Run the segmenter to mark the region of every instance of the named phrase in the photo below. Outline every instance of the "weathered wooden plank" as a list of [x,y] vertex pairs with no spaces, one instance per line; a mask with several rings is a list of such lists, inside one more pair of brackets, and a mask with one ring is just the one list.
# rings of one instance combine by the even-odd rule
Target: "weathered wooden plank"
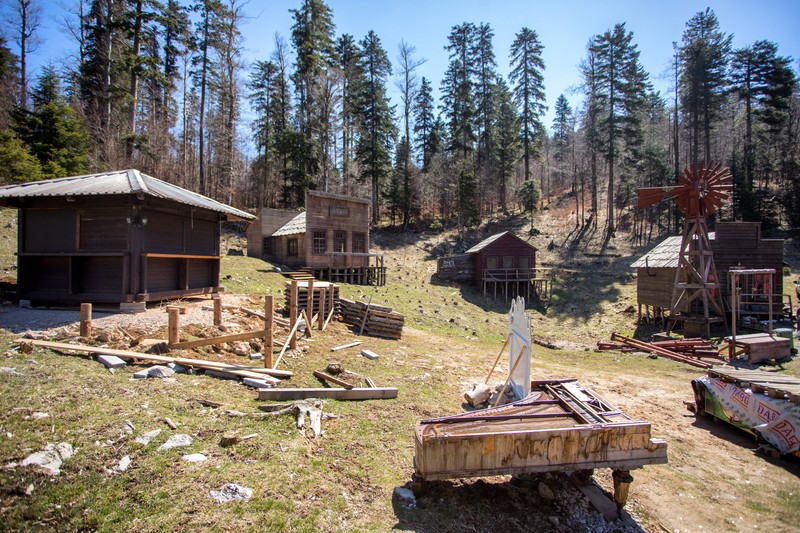
[[325,381],[333,383],[342,387],[349,390],[354,388],[354,385],[344,380],[342,380],[336,377],[324,372],[315,370],[313,373],[314,376]]
[[190,367],[209,368],[228,371],[243,371],[269,375],[280,378],[289,378],[293,376],[293,372],[289,371],[256,367],[242,366],[216,361],[210,361],[195,359],[163,356],[152,354],[82,345],[25,339],[16,339],[17,343],[27,342],[36,346],[58,350],[80,351],[86,353],[115,355],[127,360],[136,360],[169,363],[176,363]]
[[391,387],[385,388],[355,388],[351,389],[337,388],[283,388],[263,389],[259,390],[258,400],[269,400],[280,401],[313,398],[326,398],[344,400],[392,399],[397,397],[398,389]]

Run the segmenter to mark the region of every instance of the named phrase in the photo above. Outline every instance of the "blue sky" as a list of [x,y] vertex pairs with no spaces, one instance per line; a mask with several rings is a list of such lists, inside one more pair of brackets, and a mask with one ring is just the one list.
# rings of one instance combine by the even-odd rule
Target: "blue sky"
[[[428,60],[419,70],[437,89],[447,66],[447,53],[444,49],[451,27],[462,22],[489,23],[495,31],[494,42],[499,71],[505,77],[508,72],[508,51],[515,34],[524,26],[536,31],[544,47],[545,79],[548,110],[544,123],[549,127],[552,121],[552,108],[559,94],[564,93],[576,108],[581,98],[569,91],[580,83],[578,66],[585,54],[586,44],[592,35],[601,33],[620,22],[625,22],[640,50],[642,63],[659,91],[669,92],[671,86],[667,72],[673,51],[672,41],[680,42],[686,22],[696,13],[710,7],[715,11],[723,31],[733,35],[733,47],[743,47],[763,38],[778,43],[779,54],[794,57],[793,65],[797,71],[800,54],[800,0],[724,0],[702,2],[687,0],[564,0],[560,1],[520,0],[328,0],[334,19],[337,35],[350,32],[358,41],[370,30],[375,30],[392,62],[396,60],[398,44],[403,40],[416,47],[418,57]],[[245,56],[248,62],[268,58],[273,48],[275,31],[289,41],[292,19],[288,9],[299,7],[299,0],[251,0],[244,8],[249,18],[243,27]],[[60,29],[60,21],[67,15],[61,6],[73,0],[41,0],[44,7],[43,26],[40,32],[42,43],[32,60],[34,68],[47,63],[62,64],[75,47]]]

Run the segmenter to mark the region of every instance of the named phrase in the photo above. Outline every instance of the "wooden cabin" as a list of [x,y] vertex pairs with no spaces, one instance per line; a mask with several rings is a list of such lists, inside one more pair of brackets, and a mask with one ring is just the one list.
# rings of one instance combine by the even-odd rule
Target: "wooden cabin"
[[492,236],[480,242],[462,254],[438,259],[437,264],[437,275],[442,279],[458,281],[472,280],[482,287],[485,295],[490,288],[496,298],[498,288],[506,297],[511,293],[515,295],[539,296],[550,291],[550,278],[537,276],[536,259],[536,248],[507,230]]
[[220,223],[225,220],[252,220],[252,215],[198,194],[133,170],[122,170],[0,187],[0,205],[18,208],[18,293],[21,299],[47,301],[80,302],[141,302],[213,293],[224,290],[220,284]]
[[384,285],[386,272],[382,254],[370,253],[369,225],[370,215],[370,202],[364,199],[316,191],[308,191],[306,195],[306,210],[298,212],[264,208],[247,229],[248,255],[309,272],[317,278],[337,282]]
[[[723,299],[727,301],[728,293],[728,271],[733,267],[753,269],[776,269],[775,286],[772,290],[773,294],[783,295],[783,239],[761,239],[760,234],[760,222],[717,222],[714,232],[708,233],[718,276],[720,280]],[[680,235],[667,238],[643,256],[630,265],[637,270],[637,299],[639,307],[639,317],[641,321],[643,306],[646,319],[664,319],[670,309],[678,264],[681,241]]]

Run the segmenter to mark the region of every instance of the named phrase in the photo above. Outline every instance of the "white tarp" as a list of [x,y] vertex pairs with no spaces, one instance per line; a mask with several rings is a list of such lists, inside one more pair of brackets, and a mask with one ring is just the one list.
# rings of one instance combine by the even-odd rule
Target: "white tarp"
[[732,383],[727,383],[715,378],[705,376],[698,379],[719,402],[724,414],[733,422],[745,425],[749,428],[757,432],[768,442],[783,454],[788,454],[800,450],[800,405],[782,399],[772,398],[761,393],[754,393],[748,388],[742,388]]
[[[510,386],[517,396],[521,399],[526,397],[530,392],[531,329],[530,317],[525,312],[525,299],[517,296],[512,302],[509,314],[510,335],[509,348],[509,369],[513,369]],[[517,363],[518,356],[523,358]]]

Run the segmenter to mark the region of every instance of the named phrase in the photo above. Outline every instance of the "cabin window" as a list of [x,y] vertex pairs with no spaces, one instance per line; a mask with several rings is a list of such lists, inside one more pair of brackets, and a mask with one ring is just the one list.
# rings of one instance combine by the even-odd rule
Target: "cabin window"
[[489,269],[496,269],[498,264],[498,257],[496,256],[487,256],[486,261],[486,268]]
[[287,256],[292,257],[298,257],[298,238],[291,238],[287,240]]
[[503,268],[506,269],[513,269],[514,267],[514,257],[512,256],[503,256]]
[[346,252],[346,232],[341,230],[334,231],[334,252]]
[[519,268],[522,270],[527,270],[531,268],[531,264],[530,257],[528,256],[522,256],[520,257],[519,258]]
[[326,230],[315,230],[313,233],[313,253],[316,255],[324,255],[327,249]]
[[366,237],[365,233],[357,232],[353,232],[353,243],[352,248],[354,253],[366,253]]
[[272,239],[271,237],[263,237],[262,255],[273,255]]
[[329,208],[329,216],[342,217],[344,218],[349,217],[349,208],[345,206],[331,205]]

